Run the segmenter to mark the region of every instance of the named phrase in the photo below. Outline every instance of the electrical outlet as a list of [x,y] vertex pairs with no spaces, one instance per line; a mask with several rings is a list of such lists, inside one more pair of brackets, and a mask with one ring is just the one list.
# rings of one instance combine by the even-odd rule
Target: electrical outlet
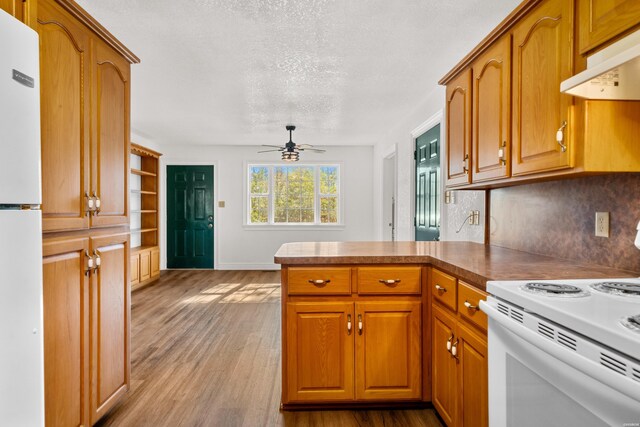
[[473,220],[475,225],[480,225],[480,221],[479,212],[480,211],[477,210],[473,211]]
[[595,236],[602,237],[609,237],[609,212],[596,212],[595,221]]
[[468,217],[468,222],[470,225],[474,225],[475,223],[474,221],[475,211],[470,211]]

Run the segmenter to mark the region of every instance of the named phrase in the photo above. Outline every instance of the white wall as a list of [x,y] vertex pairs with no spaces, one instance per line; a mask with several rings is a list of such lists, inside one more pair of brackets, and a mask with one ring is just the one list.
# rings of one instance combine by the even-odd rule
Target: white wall
[[[445,116],[441,114],[445,104],[445,87],[437,86],[424,100],[417,109],[400,123],[390,126],[391,130],[374,146],[374,181],[381,189],[383,185],[383,164],[384,158],[392,146],[396,143],[397,157],[397,198],[396,202],[397,218],[397,240],[414,240],[415,192],[415,165],[413,155],[415,148],[415,139],[412,132],[429,120],[430,128],[437,123],[436,117],[442,115],[441,132],[441,168],[444,172],[444,162],[446,158],[445,130]],[[485,215],[484,192],[472,191],[456,191],[456,203],[448,205],[441,204],[441,240],[466,240],[484,243],[484,219]],[[375,192],[374,197],[374,214],[375,240],[382,240],[384,227],[383,212],[384,207],[381,194]],[[480,211],[480,226],[464,226],[458,234],[456,232],[463,219],[471,209]]]
[[[373,151],[372,147],[335,146],[325,147],[327,152],[323,154],[301,153],[301,162],[335,162],[341,164],[341,189],[343,197],[343,226],[309,230],[257,229],[244,225],[244,206],[246,194],[245,167],[246,162],[269,162],[278,161],[278,153],[256,153],[265,147],[253,146],[200,146],[168,145],[157,147],[164,154],[161,158],[161,227],[160,231],[162,256],[161,267],[166,269],[166,165],[177,164],[210,164],[214,166],[214,261],[216,269],[274,269],[280,266],[273,263],[273,256],[282,243],[305,241],[364,241],[373,239]],[[217,201],[225,201],[225,208],[219,208]]]

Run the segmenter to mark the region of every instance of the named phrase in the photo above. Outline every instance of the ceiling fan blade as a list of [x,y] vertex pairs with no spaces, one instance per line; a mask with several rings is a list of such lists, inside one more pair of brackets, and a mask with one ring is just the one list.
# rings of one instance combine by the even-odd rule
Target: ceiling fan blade
[[260,153],[273,152],[282,151],[282,149],[276,149],[272,150],[265,150],[259,151],[256,153]]
[[283,148],[283,146],[279,145],[273,145],[263,144],[260,146],[267,147],[272,147],[279,148]]
[[323,149],[307,148],[301,148],[298,150],[303,151],[310,151],[314,152],[323,153],[327,151]]
[[312,148],[313,146],[314,145],[306,144],[296,144],[297,147],[306,148]]

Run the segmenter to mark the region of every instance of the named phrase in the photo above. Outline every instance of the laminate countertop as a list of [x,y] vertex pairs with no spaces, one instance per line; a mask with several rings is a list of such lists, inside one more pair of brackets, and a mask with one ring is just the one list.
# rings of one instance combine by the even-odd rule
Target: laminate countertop
[[484,290],[488,280],[520,280],[587,279],[638,277],[638,273],[610,268],[587,263],[540,255],[470,242],[408,242],[310,242],[286,243],[281,246],[275,255],[273,262],[287,266],[358,264],[428,264],[452,274]]

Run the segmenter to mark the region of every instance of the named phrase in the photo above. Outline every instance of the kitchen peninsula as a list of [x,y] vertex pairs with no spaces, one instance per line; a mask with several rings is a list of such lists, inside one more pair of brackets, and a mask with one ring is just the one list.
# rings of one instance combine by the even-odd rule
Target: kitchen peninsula
[[317,407],[418,406],[430,401],[448,425],[457,424],[451,420],[464,418],[467,413],[485,420],[480,425],[487,425],[487,317],[478,307],[480,300],[487,299],[486,282],[492,280],[559,279],[637,277],[637,273],[470,242],[302,242],[283,244],[275,255],[275,262],[282,265],[282,343],[283,349],[282,406],[285,410]]

